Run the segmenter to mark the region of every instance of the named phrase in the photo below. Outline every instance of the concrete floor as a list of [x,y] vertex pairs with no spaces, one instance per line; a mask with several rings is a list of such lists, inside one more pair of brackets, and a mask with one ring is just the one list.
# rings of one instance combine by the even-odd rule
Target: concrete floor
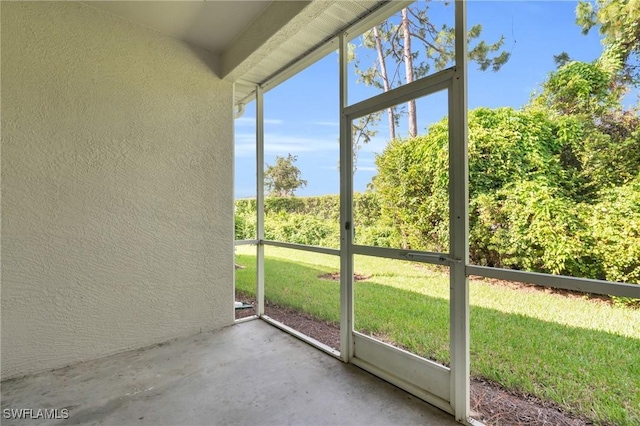
[[395,425],[413,424],[428,425],[456,425],[452,417],[393,386],[351,365],[347,365],[262,321],[255,320],[213,332],[176,340],[150,348],[120,354],[50,372],[2,383],[2,409],[11,408],[66,408],[70,411],[68,420],[2,420],[2,425],[63,424],[120,425],[201,425],[210,424],[233,425]]

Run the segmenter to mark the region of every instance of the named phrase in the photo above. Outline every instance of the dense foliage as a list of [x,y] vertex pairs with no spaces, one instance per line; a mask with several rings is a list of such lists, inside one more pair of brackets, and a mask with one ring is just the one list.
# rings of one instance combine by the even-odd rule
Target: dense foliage
[[[265,239],[302,244],[339,248],[340,242],[339,218],[340,212],[340,197],[336,195],[311,197],[266,197],[265,202]],[[359,243],[380,246],[394,246],[397,240],[393,240],[393,229],[379,225],[380,211],[379,202],[377,194],[369,192],[356,195],[354,199],[355,221],[358,232],[356,238]],[[235,240],[250,240],[256,238],[256,199],[240,199],[235,202]]]
[[[479,264],[629,282],[640,282],[640,234],[637,219],[640,215],[640,162],[637,154],[640,150],[640,142],[637,122],[626,138],[615,138],[585,123],[536,108],[517,110],[506,108],[492,110],[481,108],[469,113],[470,251],[472,261]],[[380,196],[383,214],[402,234],[404,247],[429,250],[445,250],[448,245],[448,183],[447,174],[448,144],[446,119],[431,127],[425,136],[391,143],[377,161],[379,172],[373,187]],[[615,171],[622,165],[624,170]]]
[[602,36],[603,52],[599,61],[603,67],[614,74],[614,80],[619,86],[633,85],[637,87],[640,83],[640,2],[636,0],[598,0],[594,2],[580,1],[576,11],[576,23],[582,27],[582,33],[586,34],[596,27]]

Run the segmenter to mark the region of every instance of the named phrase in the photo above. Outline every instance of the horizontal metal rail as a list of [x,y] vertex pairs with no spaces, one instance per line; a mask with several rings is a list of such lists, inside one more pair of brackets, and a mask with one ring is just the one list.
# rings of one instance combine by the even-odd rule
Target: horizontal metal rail
[[292,249],[299,250],[307,251],[317,253],[340,256],[340,250],[332,248],[318,246],[314,246],[301,244],[284,242],[268,240],[263,240],[260,242],[264,245],[273,246]]
[[405,252],[407,253],[400,252],[408,259],[414,261],[421,261],[431,263],[437,263],[439,264],[450,263],[454,261],[446,255],[437,253],[413,252]]
[[[524,271],[473,265],[466,265],[466,274],[489,278],[499,279],[579,292],[622,297],[640,298],[640,285],[613,282],[600,280]],[[449,266],[455,260],[450,258],[448,253],[426,252],[412,251],[382,247],[353,245],[354,254],[411,261]],[[338,256],[341,250],[332,248],[268,240],[239,240],[234,242],[235,246],[261,244],[272,246]]]
[[436,73],[388,91],[347,107],[343,111],[350,121],[351,120],[418,98],[439,92],[449,88],[453,79],[456,74],[455,67],[451,67]]
[[262,315],[260,318],[271,325],[276,327],[289,334],[319,349],[334,357],[340,359],[340,352],[321,342],[284,324],[266,315]]
[[624,297],[636,298],[640,298],[640,285],[636,284],[629,284],[590,279],[523,271],[472,265],[467,265],[466,270],[467,275],[475,275],[483,277],[526,283],[546,287],[596,294]]
[[370,256],[403,260],[407,260],[425,263],[443,265],[449,265],[452,261],[447,253],[425,252],[411,251],[405,250],[382,247],[365,246],[359,245],[354,245],[353,250],[354,254],[357,254]]
[[257,315],[252,315],[250,316],[238,319],[235,320],[235,324],[238,324],[255,320],[259,318]]
[[258,244],[258,240],[235,240],[234,242],[234,246],[251,245],[256,245]]

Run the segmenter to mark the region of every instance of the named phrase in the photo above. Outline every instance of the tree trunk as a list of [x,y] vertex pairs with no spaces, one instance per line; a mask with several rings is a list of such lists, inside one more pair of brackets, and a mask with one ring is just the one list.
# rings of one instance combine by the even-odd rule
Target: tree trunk
[[[402,11],[402,25],[404,40],[404,57],[406,76],[406,83],[408,84],[414,81],[413,65],[412,60],[411,42],[410,25],[407,8],[403,8]],[[408,101],[408,129],[409,137],[413,137],[417,136],[417,126],[416,105],[415,100]]]
[[[384,58],[381,40],[377,26],[373,26],[373,33],[375,38],[376,46],[378,57],[380,64],[381,75],[383,82],[383,86],[384,92],[388,92],[390,88],[386,66]],[[391,140],[395,139],[395,125],[393,108],[389,108],[387,112],[388,112],[388,116],[390,137]]]

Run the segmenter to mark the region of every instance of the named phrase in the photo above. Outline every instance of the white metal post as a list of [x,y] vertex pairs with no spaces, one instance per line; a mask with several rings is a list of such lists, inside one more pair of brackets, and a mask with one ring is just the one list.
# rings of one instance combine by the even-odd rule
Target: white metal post
[[263,89],[259,84],[256,88],[256,182],[257,183],[256,206],[257,222],[256,227],[257,237],[256,276],[256,303],[257,301],[256,314],[260,316],[264,315],[264,211],[264,119],[263,96]]
[[353,230],[353,160],[351,136],[351,122],[346,118],[345,109],[348,103],[347,90],[348,79],[347,74],[348,61],[347,56],[347,38],[343,32],[339,38],[339,59],[340,121],[340,219],[341,233],[340,256],[341,292],[340,353],[343,361],[348,362],[353,355],[353,256],[351,250]]
[[449,95],[449,155],[450,239],[450,254],[453,260],[450,272],[450,340],[451,368],[451,404],[457,421],[464,421],[468,419],[470,406],[469,313],[469,290],[466,269],[468,261],[468,167],[467,133],[467,43],[466,0],[455,0],[455,52],[456,72]]
[[[233,272],[232,278],[233,288],[233,296],[231,313],[232,317],[235,321],[235,312],[236,278],[236,267],[235,269],[236,261],[236,233],[235,235],[236,224],[235,205],[236,207],[235,198],[235,193],[234,195],[234,200],[232,209],[233,225],[233,260],[234,266],[232,270]],[[232,164],[232,169],[233,183],[232,187],[235,191],[235,169],[236,165],[235,158],[235,144],[236,136],[235,129],[236,107],[235,103],[232,108],[234,114],[233,121],[234,119],[233,132],[233,156],[234,160]],[[233,86],[233,95],[232,99],[235,99],[236,93],[236,84],[234,81]]]

